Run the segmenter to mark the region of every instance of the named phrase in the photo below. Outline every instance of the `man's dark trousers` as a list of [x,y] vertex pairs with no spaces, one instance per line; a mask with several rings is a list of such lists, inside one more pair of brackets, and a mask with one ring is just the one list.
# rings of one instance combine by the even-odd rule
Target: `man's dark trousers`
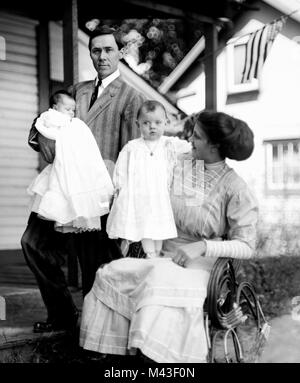
[[107,216],[101,217],[101,222],[102,230],[80,233],[71,233],[65,234],[54,231],[54,222],[45,220],[38,218],[36,213],[31,213],[29,218],[27,227],[22,237],[21,244],[26,261],[35,276],[44,302],[48,312],[48,317],[47,321],[51,323],[55,326],[67,327],[70,322],[74,321],[74,317],[77,316],[77,309],[68,288],[64,273],[61,267],[65,263],[67,255],[71,250],[75,252],[80,264],[82,276],[82,288],[84,297],[89,292],[93,284],[96,272],[100,265],[121,257],[121,252],[116,242],[108,238],[105,228]]

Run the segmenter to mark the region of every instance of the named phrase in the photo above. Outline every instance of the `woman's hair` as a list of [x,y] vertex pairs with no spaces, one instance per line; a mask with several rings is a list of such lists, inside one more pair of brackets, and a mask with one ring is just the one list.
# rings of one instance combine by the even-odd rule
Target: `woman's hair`
[[159,108],[161,108],[165,114],[166,118],[168,118],[166,110],[163,104],[158,101],[154,100],[147,100],[143,102],[139,109],[137,113],[137,119],[139,118],[142,112],[152,112]]
[[62,97],[61,96],[63,95],[68,97],[72,99],[74,98],[72,96],[68,91],[64,90],[58,90],[50,96],[49,103],[51,109],[54,105],[56,105],[60,102],[61,102]]
[[115,39],[117,45],[120,51],[124,46],[124,44],[121,39],[119,31],[107,25],[103,25],[94,29],[91,33],[89,37],[89,41],[88,46],[90,52],[91,48],[91,43],[94,38],[99,36],[106,35],[113,35]]
[[218,112],[206,110],[196,115],[195,122],[199,124],[204,131],[211,143],[218,145],[220,154],[222,157],[232,159],[239,161],[244,160],[250,157],[254,148],[254,134],[247,124],[243,121],[222,112]]

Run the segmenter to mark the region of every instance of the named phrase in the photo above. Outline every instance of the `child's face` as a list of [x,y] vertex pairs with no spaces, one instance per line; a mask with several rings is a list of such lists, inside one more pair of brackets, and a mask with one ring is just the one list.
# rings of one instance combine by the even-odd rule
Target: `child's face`
[[69,116],[72,118],[75,116],[75,109],[76,105],[75,100],[65,95],[61,95],[60,101],[55,105],[52,108],[60,112]]
[[146,140],[154,141],[160,138],[163,134],[167,124],[167,118],[165,112],[161,107],[157,107],[154,111],[147,111],[143,110],[140,114],[137,122],[142,134],[143,138]]

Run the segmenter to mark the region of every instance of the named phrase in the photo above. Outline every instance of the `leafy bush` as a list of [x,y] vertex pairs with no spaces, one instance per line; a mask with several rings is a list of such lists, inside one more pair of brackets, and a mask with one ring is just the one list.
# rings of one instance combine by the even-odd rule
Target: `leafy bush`
[[291,303],[292,298],[296,296],[300,296],[300,256],[283,256],[279,257],[272,257],[256,258],[249,260],[243,262],[242,271],[246,280],[253,284],[258,295],[265,315],[269,318],[291,313],[292,308]]

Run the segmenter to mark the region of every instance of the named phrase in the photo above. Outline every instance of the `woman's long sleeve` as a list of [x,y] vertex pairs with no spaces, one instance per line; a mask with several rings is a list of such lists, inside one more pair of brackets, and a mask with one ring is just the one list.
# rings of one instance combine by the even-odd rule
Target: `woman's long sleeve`
[[226,216],[229,230],[228,229],[227,240],[221,241],[209,240],[205,240],[207,247],[205,257],[220,257],[243,258],[250,258],[253,254],[255,248],[256,238],[256,228],[258,216],[258,206],[255,198],[246,186],[238,191],[233,193],[229,199],[227,206]]

